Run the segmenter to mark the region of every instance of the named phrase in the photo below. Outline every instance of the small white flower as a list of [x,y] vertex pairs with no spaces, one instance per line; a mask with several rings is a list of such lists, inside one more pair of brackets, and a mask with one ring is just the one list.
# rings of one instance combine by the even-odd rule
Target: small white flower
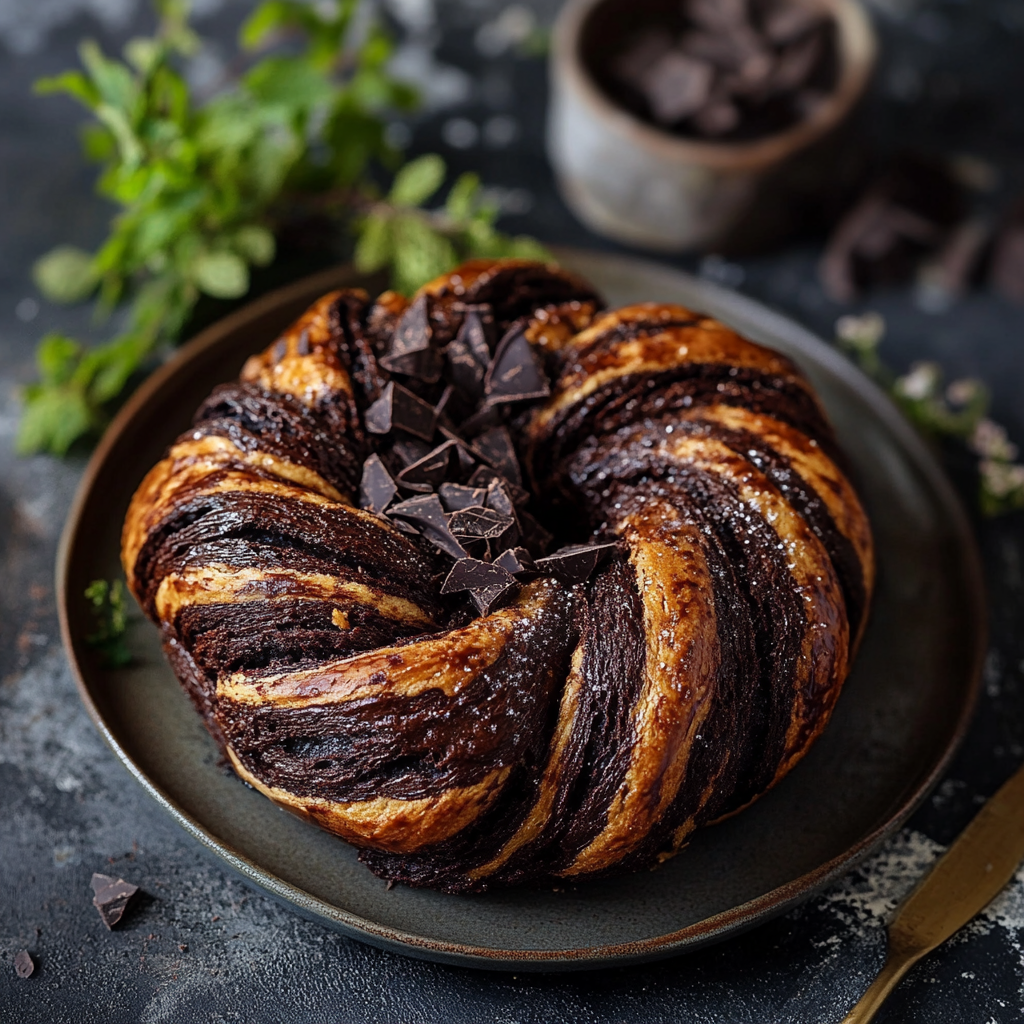
[[976,426],[968,442],[973,451],[984,458],[991,460],[997,460],[1005,463],[1012,462],[1018,455],[1018,447],[1010,442],[1004,427],[987,418],[983,418]]
[[859,350],[866,351],[876,348],[885,335],[886,325],[883,315],[870,311],[860,315],[846,315],[839,318],[835,325],[836,338]]
[[912,400],[924,400],[935,396],[941,382],[941,371],[937,364],[929,362],[922,362],[913,364],[909,373],[897,379],[895,386],[897,392]]

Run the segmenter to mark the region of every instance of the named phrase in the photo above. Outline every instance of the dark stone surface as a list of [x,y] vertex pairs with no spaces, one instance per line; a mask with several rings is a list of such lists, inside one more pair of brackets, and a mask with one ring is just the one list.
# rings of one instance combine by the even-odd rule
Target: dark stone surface
[[[56,327],[96,338],[86,310],[31,305],[30,262],[57,242],[97,243],[109,211],[91,196],[92,173],[79,158],[74,134],[81,115],[68,101],[32,99],[30,80],[69,67],[78,37],[94,33],[109,47],[146,23],[136,0],[47,4],[10,0],[0,6],[0,565],[0,1015],[5,1022],[387,1022],[752,1022],[839,1021],[882,962],[885,914],[1024,756],[1024,514],[976,523],[989,583],[992,637],[981,704],[967,741],[948,775],[903,833],[857,872],[795,912],[719,947],[647,967],[569,976],[515,976],[442,967],[380,952],[339,936],[244,888],[163,817],[106,749],[78,701],[57,633],[51,575],[57,539],[84,461],[14,458],[18,385],[32,379],[34,341]],[[1000,185],[980,202],[995,211],[1024,186],[1024,6],[1017,0],[919,3],[890,0],[873,12],[885,45],[858,139],[870,163],[903,146],[984,157],[1000,169]],[[575,222],[557,197],[542,150],[544,71],[538,59],[493,53],[493,26],[502,5],[442,2],[438,12],[445,29],[434,58],[463,67],[473,75],[464,98],[411,124],[413,150],[442,150],[455,171],[472,167],[506,192],[506,227],[565,244],[603,245]],[[877,1019],[883,1023],[1024,1021],[1024,879],[1020,878],[972,925],[913,970]],[[890,328],[882,353],[899,370],[920,357],[940,359],[950,375],[977,374],[993,388],[995,416],[1024,442],[1024,312],[980,288],[942,315],[923,313],[906,289],[869,295],[855,307],[882,311]],[[739,287],[828,336],[836,316],[849,311],[826,300],[813,274],[822,239],[809,215],[802,234],[761,254],[730,260],[687,257],[676,262]],[[118,929],[108,934],[90,901],[93,871],[124,878],[142,889]],[[225,45],[244,3],[222,5],[203,22]],[[427,4],[394,4],[421,41],[430,38],[432,10]],[[952,451],[949,465],[967,503],[974,499],[970,463]],[[17,977],[13,957],[26,948],[37,965],[31,978]],[[433,84],[458,91],[458,79],[434,70]],[[87,9],[106,14],[107,26],[78,13]],[[535,7],[541,21],[551,18],[553,2]]]

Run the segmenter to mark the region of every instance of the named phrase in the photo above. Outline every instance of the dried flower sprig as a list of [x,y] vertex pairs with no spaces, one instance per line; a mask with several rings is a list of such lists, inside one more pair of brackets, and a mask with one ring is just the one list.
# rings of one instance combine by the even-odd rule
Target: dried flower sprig
[[840,317],[835,326],[837,344],[852,357],[865,372],[883,386],[912,423],[926,434],[960,439],[979,459],[979,506],[984,515],[992,516],[1024,508],[1024,464],[1018,462],[1019,450],[1009,439],[1005,428],[989,418],[990,395],[983,383],[975,378],[958,378],[945,387],[942,367],[934,362],[916,362],[903,376],[897,376],[882,363],[879,350],[886,328],[884,318],[875,311]]

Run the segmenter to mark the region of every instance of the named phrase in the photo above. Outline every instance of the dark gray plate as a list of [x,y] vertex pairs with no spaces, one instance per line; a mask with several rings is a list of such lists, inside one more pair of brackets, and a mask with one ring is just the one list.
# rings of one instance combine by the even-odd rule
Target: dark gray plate
[[81,638],[91,630],[82,590],[92,578],[118,576],[119,530],[131,493],[212,386],[235,376],[246,355],[264,346],[318,294],[356,279],[344,268],[319,275],[258,301],[207,330],[143,385],[108,430],[85,475],[65,530],[57,569],[63,633],[84,701],[99,730],[132,774],[182,827],[251,882],[305,914],[371,944],[455,964],[514,970],[559,970],[643,961],[694,948],[776,915],[843,873],[902,823],[939,777],[963,733],[974,701],[983,646],[983,595],[977,556],[966,519],[929,452],[885,397],[843,358],[803,329],[754,302],[666,268],[628,258],[572,251],[561,254],[565,264],[587,276],[614,305],[643,300],[678,301],[716,315],[742,332],[794,356],[817,386],[858,477],[875,530],[880,576],[869,630],[831,724],[807,758],[775,790],[740,816],[699,833],[684,852],[658,870],[571,891],[512,891],[462,898],[386,885],[357,863],[355,849],[282,811],[218,767],[216,749],[165,662],[153,626],[137,617],[127,637],[137,662],[125,671],[102,671]]

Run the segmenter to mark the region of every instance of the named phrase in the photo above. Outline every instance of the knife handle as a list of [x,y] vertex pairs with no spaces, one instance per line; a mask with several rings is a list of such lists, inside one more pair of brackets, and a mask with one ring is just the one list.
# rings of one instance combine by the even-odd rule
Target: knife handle
[[885,1000],[908,971],[925,954],[921,952],[890,950],[886,960],[878,976],[840,1024],[867,1024],[873,1019]]

